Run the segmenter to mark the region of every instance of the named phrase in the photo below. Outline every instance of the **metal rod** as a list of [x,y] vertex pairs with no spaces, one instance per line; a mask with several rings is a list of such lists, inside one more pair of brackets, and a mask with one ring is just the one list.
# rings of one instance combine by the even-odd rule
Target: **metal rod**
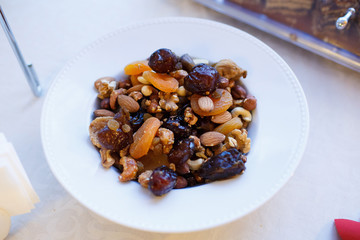
[[26,64],[26,63],[20,50],[18,46],[14,36],[7,21],[4,13],[0,4],[0,14],[1,16],[0,21],[3,28],[10,44],[15,54],[29,84],[35,96],[40,97],[42,93],[42,90],[36,74],[32,64]]

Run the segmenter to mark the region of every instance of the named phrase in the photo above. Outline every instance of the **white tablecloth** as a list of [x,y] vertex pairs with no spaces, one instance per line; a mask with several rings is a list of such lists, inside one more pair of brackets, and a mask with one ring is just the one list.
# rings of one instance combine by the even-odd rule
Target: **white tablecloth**
[[332,239],[338,239],[333,222],[334,218],[360,219],[360,149],[359,145],[360,125],[360,74],[294,46],[206,8],[189,0],[133,0],[129,1],[111,0],[63,0],[59,1],[49,0],[3,0],[1,4],[26,59],[34,64],[42,84],[46,89],[63,65],[85,46],[105,34],[132,22],[158,17],[173,16],[187,16],[205,18],[219,21],[242,29],[262,40],[282,56],[294,71],[303,87],[309,104],[311,126],[308,144],[302,160],[294,175],[284,188],[269,201],[254,212],[232,223],[209,230],[192,233],[176,234],[162,234],[142,232],[115,224],[92,213],[81,205],[65,191],[50,172],[42,149],[40,135],[40,115],[44,98],[35,98],[29,88],[4,33],[0,31],[0,129],[14,145],[41,201],[31,213],[12,218],[12,227],[8,239],[168,239]]

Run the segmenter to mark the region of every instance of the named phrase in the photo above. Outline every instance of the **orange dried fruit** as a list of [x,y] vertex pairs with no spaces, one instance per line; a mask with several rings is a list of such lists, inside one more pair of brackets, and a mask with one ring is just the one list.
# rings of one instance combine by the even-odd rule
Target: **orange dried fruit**
[[148,61],[136,61],[134,62],[129,64],[125,66],[124,71],[126,75],[139,75],[145,71],[150,71],[151,69],[148,65]]
[[142,75],[140,74],[138,75],[132,75],[131,74],[130,79],[132,86],[141,85],[143,84],[139,81],[138,80],[137,78]]
[[147,154],[149,150],[153,140],[161,124],[159,119],[155,118],[156,117],[152,117],[148,119],[147,119],[134,135],[134,142],[131,144],[130,149],[130,154],[133,158],[138,159]]
[[155,87],[160,90],[164,92],[176,92],[179,86],[179,82],[174,78],[167,74],[161,74],[149,71],[145,71],[142,76],[148,81]]
[[197,114],[201,116],[210,116],[217,115],[226,111],[233,103],[233,99],[231,95],[227,90],[221,89],[217,89],[214,96],[216,95],[220,96],[220,98],[216,98],[210,95],[209,96],[213,101],[214,106],[213,110],[212,110],[208,112],[201,110],[200,105],[199,107],[198,100],[204,96],[197,94],[193,94],[191,97],[191,107],[193,111]]

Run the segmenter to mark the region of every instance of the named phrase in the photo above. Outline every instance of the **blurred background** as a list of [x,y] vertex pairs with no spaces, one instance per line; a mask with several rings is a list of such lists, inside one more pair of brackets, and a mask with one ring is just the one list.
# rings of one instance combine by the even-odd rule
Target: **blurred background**
[[[194,233],[178,234],[162,234],[142,232],[117,225],[94,214],[83,207],[64,190],[50,172],[41,146],[40,131],[40,116],[44,97],[38,98],[33,96],[3,31],[0,31],[0,129],[14,145],[41,201],[31,213],[19,216],[13,218],[9,239],[209,239],[338,239],[332,220],[338,217],[360,220],[359,193],[360,179],[355,171],[360,167],[358,160],[360,153],[358,146],[360,89],[360,74],[357,72],[258,29],[191,0],[117,0],[64,0],[60,1],[50,0],[2,0],[1,5],[26,60],[34,65],[45,92],[56,75],[66,63],[82,49],[100,37],[125,25],[154,18],[177,16],[203,18],[221,22],[243,30],[263,41],[277,52],[289,65],[297,76],[303,88],[309,104],[311,128],[308,145],[303,158],[294,176],[276,196],[253,213],[232,223],[209,230]],[[277,5],[279,1],[271,1],[275,10],[271,13],[273,17],[281,15],[282,8]],[[359,37],[355,42],[347,43],[353,51],[360,51]],[[292,27],[297,27],[290,24],[297,16],[284,17],[284,23]],[[328,187],[326,191],[321,191],[322,186],[330,186],[338,190],[337,195]],[[304,17],[304,10],[296,10],[298,17]],[[348,9],[347,4],[341,12],[330,12],[342,15]],[[308,0],[303,2],[299,9],[306,9]],[[300,1],[286,1],[290,7]],[[354,31],[350,36],[359,32],[359,24]],[[248,7],[245,0],[237,3]],[[339,180],[340,176],[348,176],[347,180]],[[264,4],[263,0],[253,1],[253,3]],[[179,33],[177,37],[184,37],[187,33]],[[144,36],[144,45],[148,36]],[[323,26],[328,26],[326,21]]]

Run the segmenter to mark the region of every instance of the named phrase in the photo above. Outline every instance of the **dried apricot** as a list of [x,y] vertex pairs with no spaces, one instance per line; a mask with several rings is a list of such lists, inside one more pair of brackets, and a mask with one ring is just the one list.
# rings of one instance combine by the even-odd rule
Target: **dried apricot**
[[132,75],[131,74],[130,79],[132,86],[141,85],[143,84],[139,81],[138,80],[137,78],[142,75],[140,74],[138,75]]
[[131,144],[130,149],[130,154],[133,158],[137,159],[147,154],[158,129],[161,125],[160,120],[154,117],[150,117],[152,118],[147,119],[134,135],[134,142]]
[[135,62],[134,62],[125,66],[124,71],[126,75],[138,75],[144,72],[144,71],[148,71],[152,69],[149,66],[147,61],[137,61]]
[[201,95],[197,94],[193,94],[191,97],[191,106],[194,112],[199,115],[202,116],[210,116],[219,114],[225,112],[233,103],[233,99],[230,93],[227,91],[223,89],[217,89],[216,91],[217,95],[218,95],[222,96],[219,98],[215,98],[211,95],[209,96],[213,101],[214,107],[212,111],[206,112],[202,110],[201,109],[198,103],[199,98],[204,97]]
[[170,76],[167,74],[161,74],[149,71],[145,71],[143,74],[143,77],[148,81],[155,87],[160,90],[164,92],[176,92],[179,86],[179,82],[174,78]]

